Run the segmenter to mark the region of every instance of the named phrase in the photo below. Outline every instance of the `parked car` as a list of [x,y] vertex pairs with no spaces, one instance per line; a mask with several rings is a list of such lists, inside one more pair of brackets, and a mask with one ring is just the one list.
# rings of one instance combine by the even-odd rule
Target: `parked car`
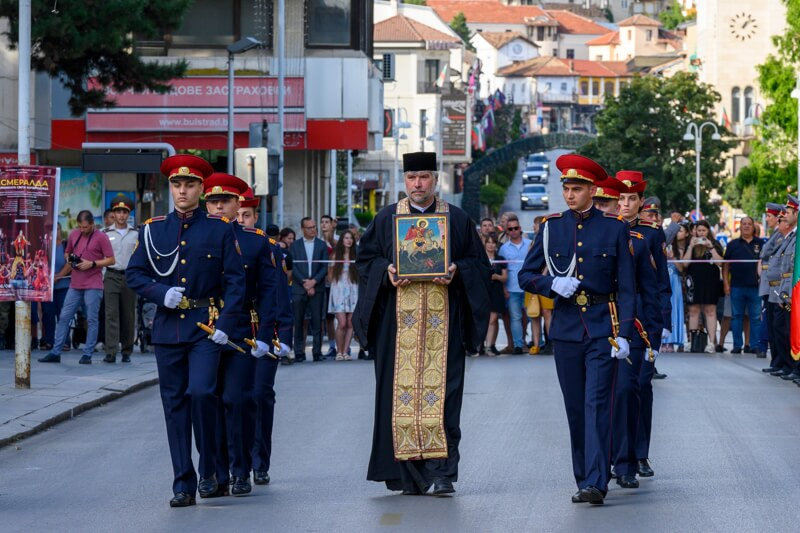
[[522,175],[523,184],[532,183],[547,183],[549,176],[549,165],[541,163],[528,163]]
[[520,199],[521,202],[520,207],[523,211],[529,208],[538,209],[548,209],[549,205],[549,200],[546,185],[538,184],[529,184],[523,186]]
[[549,160],[547,156],[544,152],[539,152],[534,154],[529,154],[527,158],[527,163],[528,165],[536,163],[540,163],[545,165],[545,167],[549,167]]

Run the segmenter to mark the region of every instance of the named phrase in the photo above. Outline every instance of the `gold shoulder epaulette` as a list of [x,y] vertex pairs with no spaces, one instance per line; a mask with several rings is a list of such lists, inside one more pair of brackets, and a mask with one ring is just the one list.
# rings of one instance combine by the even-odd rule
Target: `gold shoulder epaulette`
[[274,238],[270,237],[269,236],[269,241],[271,245],[277,245],[277,241]]
[[152,222],[162,221],[166,219],[166,216],[156,216],[158,217],[153,217],[148,219],[143,223],[145,224],[149,224]]
[[644,237],[641,233],[633,231],[630,232],[631,237],[640,239],[644,239]]
[[262,230],[258,228],[244,227],[243,228],[244,232],[252,233],[256,234],[260,236],[266,236],[266,233]]
[[653,229],[659,229],[659,227],[657,223],[641,220],[640,218],[637,225],[642,226],[649,227]]
[[617,219],[619,221],[624,222],[624,218],[620,215],[618,215],[611,213],[603,213],[604,217],[609,218]]
[[554,218],[558,218],[562,217],[562,213],[558,212],[559,213],[554,213],[546,215],[542,220],[542,222],[544,222],[550,219]]
[[230,223],[230,221],[227,217],[220,215],[207,213],[208,218],[218,219],[221,220],[226,223]]

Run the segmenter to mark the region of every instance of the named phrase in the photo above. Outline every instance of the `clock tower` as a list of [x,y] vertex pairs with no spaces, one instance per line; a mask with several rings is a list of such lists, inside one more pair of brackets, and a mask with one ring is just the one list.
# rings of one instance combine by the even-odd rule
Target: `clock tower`
[[764,106],[766,102],[760,94],[757,67],[775,50],[770,37],[783,33],[785,26],[785,7],[780,0],[706,0],[697,4],[697,50],[686,50],[690,55],[696,53],[699,64],[697,71],[701,81],[712,84],[721,95],[722,99],[717,108],[714,122],[720,122],[724,111],[730,123],[730,129],[740,137],[752,134],[752,128],[745,126],[744,121],[758,109],[757,104]]

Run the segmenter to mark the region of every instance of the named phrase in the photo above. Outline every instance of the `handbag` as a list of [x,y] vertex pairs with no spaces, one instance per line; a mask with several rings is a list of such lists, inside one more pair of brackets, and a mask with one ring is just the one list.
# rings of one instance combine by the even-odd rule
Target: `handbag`
[[533,318],[538,318],[541,314],[538,295],[533,295],[530,293],[526,292],[524,297],[525,301],[526,313],[528,317]]
[[702,330],[691,331],[691,344],[690,351],[693,353],[703,353],[707,347],[708,341],[708,337],[707,333],[704,329]]

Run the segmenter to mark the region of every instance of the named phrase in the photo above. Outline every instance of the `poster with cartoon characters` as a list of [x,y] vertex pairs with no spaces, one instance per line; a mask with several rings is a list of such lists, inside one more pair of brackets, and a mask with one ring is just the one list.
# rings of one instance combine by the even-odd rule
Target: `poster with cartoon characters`
[[51,301],[54,261],[55,216],[58,209],[59,179],[59,169],[52,167],[28,166],[0,166],[0,301]]

